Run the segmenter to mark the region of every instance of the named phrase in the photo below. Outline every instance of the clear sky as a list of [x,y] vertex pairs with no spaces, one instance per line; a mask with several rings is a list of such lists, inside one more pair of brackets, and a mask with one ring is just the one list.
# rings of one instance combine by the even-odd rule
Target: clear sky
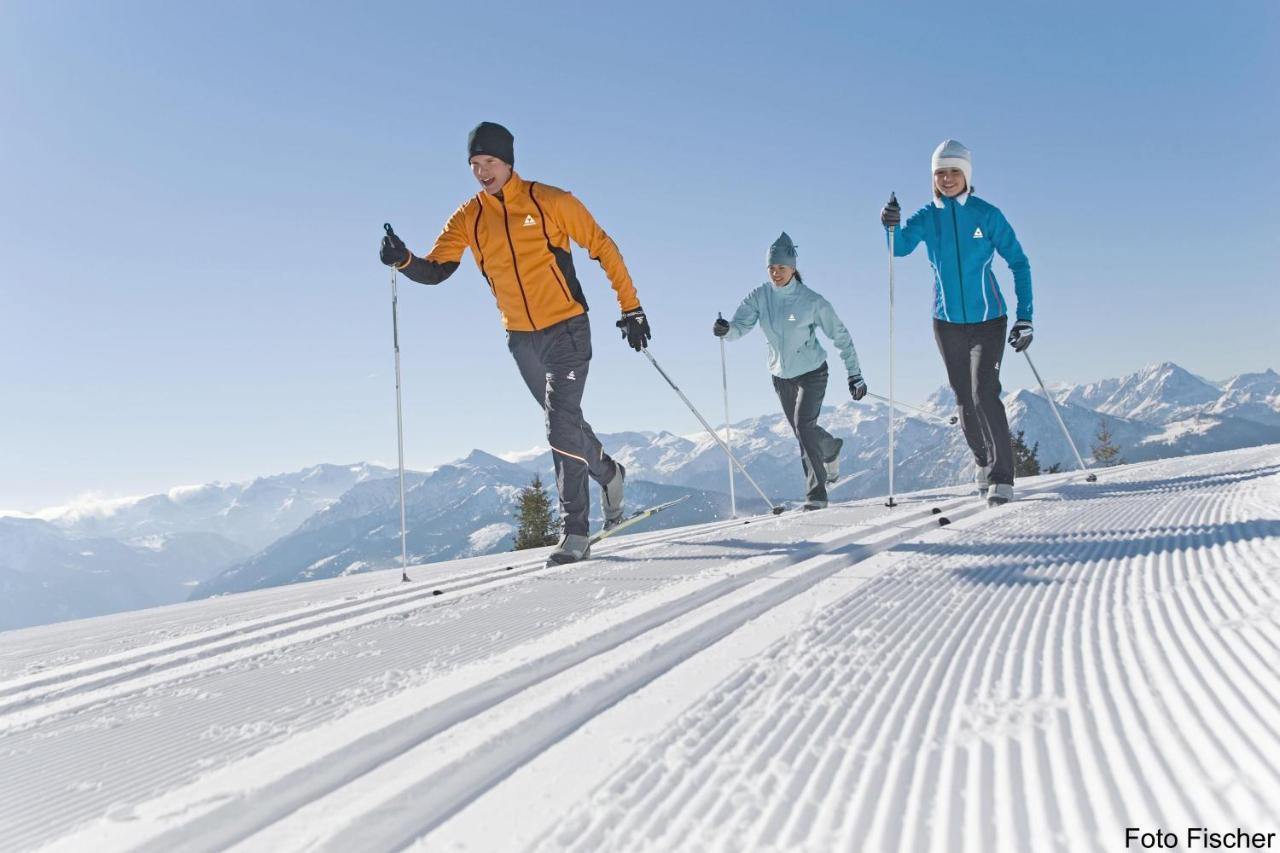
[[[1274,327],[1279,316],[1280,212],[1275,186],[1280,160],[1280,6],[1274,3],[594,3],[10,2],[0,4],[0,509],[34,510],[88,493],[119,497],[212,480],[234,481],[324,462],[396,461],[389,278],[375,254],[387,220],[422,254],[452,211],[477,189],[466,165],[465,134],[481,119],[512,128],[520,174],[575,191],[620,245],[654,327],[653,354],[709,417],[721,421],[719,349],[709,326],[765,278],[765,249],[784,228],[796,240],[805,281],[830,299],[852,332],[872,391],[887,393],[887,261],[877,211],[893,189],[909,211],[927,202],[930,152],[943,137],[958,137],[974,151],[974,187],[1006,212],[1031,260],[1036,294],[1036,363],[1051,381],[1089,381],[1169,359],[1210,378],[1280,365]],[[442,288],[401,282],[401,323],[407,464],[421,469],[481,448],[500,453],[541,443],[542,415],[517,377],[491,298],[470,257]],[[648,363],[616,337],[616,306],[601,270],[578,249],[575,259],[592,305],[595,350],[585,408],[597,431],[698,428],[696,422]],[[897,386],[902,399],[918,402],[945,380],[930,330],[931,276],[922,250],[897,264]],[[759,333],[729,346],[733,418],[776,411]],[[1006,388],[1035,382],[1021,359],[1005,366]],[[845,400],[843,384],[832,382],[828,402]],[[1010,274],[997,260],[997,274],[1012,297]]]

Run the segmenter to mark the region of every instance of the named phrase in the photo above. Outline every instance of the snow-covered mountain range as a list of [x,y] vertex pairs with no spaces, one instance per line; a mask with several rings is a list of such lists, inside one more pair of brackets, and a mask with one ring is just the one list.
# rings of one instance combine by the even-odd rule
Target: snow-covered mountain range
[[[347,575],[396,564],[400,558],[398,488],[393,470],[362,464],[317,466],[246,483],[184,487],[144,498],[43,511],[34,517],[0,518],[0,630],[306,580]],[[1280,443],[1280,375],[1273,370],[1242,374],[1217,385],[1169,362],[1116,379],[1050,388],[1073,439],[1087,460],[1100,424],[1105,423],[1125,462]],[[540,449],[498,457],[482,451],[433,471],[408,473],[406,504],[409,560],[417,563],[493,553],[511,549],[515,495],[537,471],[549,485],[554,482],[549,451]],[[692,499],[648,523],[656,528],[705,521],[730,514],[725,456],[710,436],[628,432],[600,435],[608,451],[628,468],[628,505],[639,507],[687,493]],[[955,411],[950,389],[940,389],[923,404],[936,418],[900,410],[895,423],[895,490],[903,491],[968,482],[972,461],[960,430],[945,419]],[[833,501],[887,494],[888,405],[877,401],[846,402],[824,410],[823,424],[844,442],[841,480],[830,489]],[[773,503],[804,498],[796,441],[780,412],[733,423],[730,433],[734,448]],[[1036,446],[1042,466],[1076,467],[1074,457],[1043,394],[1023,389],[1005,395],[1011,425]],[[758,512],[766,505],[740,476],[736,486],[740,512]]]
[[350,465],[319,464],[296,472],[260,477],[248,483],[217,483],[176,487],[162,494],[111,501],[87,502],[44,510],[35,515],[74,537],[104,536],[132,543],[144,543],[156,537],[195,532],[212,532],[255,551],[267,546],[340,498],[358,484],[395,475],[396,471],[365,463]]
[[[397,564],[400,558],[399,493],[396,478],[367,481],[351,489],[340,500],[309,518],[298,529],[199,587],[192,598],[287,584],[310,579],[343,576]],[[531,470],[477,450],[464,459],[427,473],[406,474],[406,503],[407,552],[412,563],[432,562],[511,550],[516,527],[512,515],[518,492],[530,483]],[[629,483],[626,495],[635,507],[646,506],[688,494],[690,498],[663,515],[664,527],[716,520],[729,514],[729,497],[717,493],[635,480]],[[745,504],[748,510],[760,511],[767,508],[758,500]]]

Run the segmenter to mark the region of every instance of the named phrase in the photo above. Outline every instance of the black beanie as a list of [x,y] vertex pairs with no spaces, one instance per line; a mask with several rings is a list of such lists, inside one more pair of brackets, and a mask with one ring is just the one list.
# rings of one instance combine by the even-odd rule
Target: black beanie
[[499,124],[485,121],[476,126],[470,133],[468,139],[468,160],[475,155],[489,155],[502,160],[510,166],[514,166],[514,138],[510,131]]

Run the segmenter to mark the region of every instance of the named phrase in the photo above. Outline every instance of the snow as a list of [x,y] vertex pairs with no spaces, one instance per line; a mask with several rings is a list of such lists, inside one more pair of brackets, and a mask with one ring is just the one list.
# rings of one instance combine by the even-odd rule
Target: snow
[[1175,421],[1164,424],[1160,432],[1141,439],[1140,444],[1172,444],[1189,435],[1203,435],[1212,431],[1218,424],[1217,419],[1207,419],[1200,417],[1193,417]]
[[1123,850],[1125,827],[1280,831],[1280,445],[1104,469],[1094,485],[1070,473],[1020,481],[1018,502],[990,511],[960,490],[902,496],[894,511],[875,500],[836,505],[822,512],[732,521],[606,539],[589,564],[546,569],[543,551],[498,554],[409,569],[413,584],[383,571],[0,634],[0,847],[110,850],[898,850]]
[[176,503],[180,503],[186,500],[202,496],[204,492],[212,488],[217,488],[224,487],[225,484],[217,483],[210,484],[195,484],[178,486],[170,488],[166,493],[170,500]]
[[511,540],[516,531],[516,527],[509,523],[493,523],[480,528],[470,535],[469,540],[468,554],[483,554],[505,540]]
[[162,551],[165,547],[168,541],[168,537],[163,535],[140,536],[129,540],[127,544],[151,551]]
[[35,518],[56,523],[70,525],[88,519],[105,519],[138,504],[144,498],[136,497],[107,498],[95,493],[86,493],[75,498],[69,504],[45,508],[33,514]]
[[522,451],[514,451],[496,454],[500,458],[505,461],[514,464],[523,464],[538,458],[548,452],[548,447],[545,445],[539,445]]
[[310,564],[304,571],[310,574],[313,574],[337,558],[336,556],[328,556]]

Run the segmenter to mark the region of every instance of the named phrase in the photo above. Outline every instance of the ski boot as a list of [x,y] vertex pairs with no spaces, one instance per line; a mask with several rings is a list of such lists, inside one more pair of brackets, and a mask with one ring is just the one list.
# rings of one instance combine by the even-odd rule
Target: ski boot
[[587,535],[564,534],[557,547],[548,557],[548,565],[555,565],[572,563],[587,559],[590,554],[591,541]]
[[997,483],[992,486],[987,501],[989,508],[1006,504],[1013,500],[1013,486],[1009,484]]
[[611,481],[606,485],[602,486],[601,500],[604,519],[603,529],[608,530],[620,523],[624,518],[624,501],[625,469],[622,464],[615,462],[616,471]]
[[825,500],[818,500],[810,499],[805,502],[802,507],[802,511],[808,512],[827,508],[829,502]]
[[984,465],[978,465],[975,472],[975,485],[977,486],[979,498],[984,500],[989,497],[990,481],[990,474],[993,467],[993,463]]
[[839,457],[843,444],[843,439],[836,439],[836,449],[833,455],[829,459],[825,460],[826,480],[828,484],[835,483],[839,476]]

